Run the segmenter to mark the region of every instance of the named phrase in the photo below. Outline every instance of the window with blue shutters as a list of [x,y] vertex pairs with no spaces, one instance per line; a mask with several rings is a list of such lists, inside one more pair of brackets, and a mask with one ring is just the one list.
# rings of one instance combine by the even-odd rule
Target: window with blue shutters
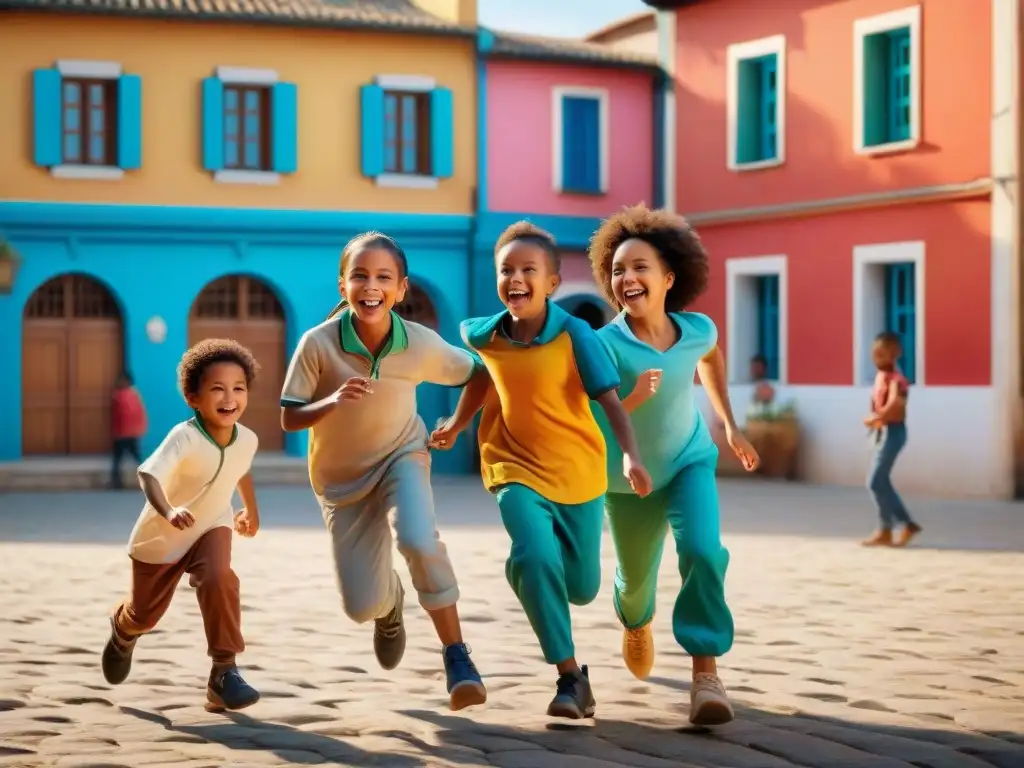
[[87,64],[84,72],[62,72],[60,68],[36,70],[33,74],[34,158],[37,165],[50,168],[69,166],[88,168],[132,170],[141,167],[142,109],[141,79],[136,75],[103,76],[88,72]]
[[598,96],[569,94],[561,96],[561,124],[560,128],[561,164],[561,191],[586,194],[600,194],[604,192],[602,180],[603,174],[602,137],[602,99]]
[[916,331],[917,327],[916,304],[916,284],[915,263],[903,263],[889,264],[885,266],[885,308],[886,330],[894,332],[900,336],[903,353],[898,364],[908,381],[914,383],[916,372]]
[[204,80],[202,92],[203,110],[203,165],[206,170],[217,172],[224,171],[292,173],[297,170],[297,89],[294,84],[285,82],[265,83],[226,82],[215,76]]
[[779,376],[780,332],[779,301],[779,275],[763,275],[756,278],[757,313],[757,353],[766,360],[766,374],[768,379],[777,380]]
[[776,160],[779,156],[778,147],[779,102],[778,55],[774,53],[739,61],[737,69],[737,110],[735,155],[734,162],[738,165]]
[[905,141],[911,137],[912,77],[911,35],[908,27],[868,35],[863,38],[864,84],[863,94],[864,144],[869,147]]
[[373,83],[361,88],[362,170],[364,175],[373,178],[387,177],[430,178],[450,178],[454,172],[454,104],[451,90],[443,87],[422,88],[394,87]]

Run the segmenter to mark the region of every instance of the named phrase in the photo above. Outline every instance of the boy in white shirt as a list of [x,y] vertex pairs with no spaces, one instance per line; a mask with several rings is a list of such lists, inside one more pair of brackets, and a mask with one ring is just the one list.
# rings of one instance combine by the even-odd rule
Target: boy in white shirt
[[[195,417],[174,427],[154,453],[139,467],[138,474],[146,503],[129,539],[128,551],[132,564],[131,592],[111,617],[111,634],[102,654],[103,675],[109,684],[119,684],[129,676],[136,639],[153,629],[167,610],[182,575],[188,574],[197,595],[213,665],[208,683],[206,708],[210,711],[242,709],[259,701],[259,693],[244,681],[235,665],[235,655],[245,650],[241,629],[239,579],[231,568],[232,528],[242,536],[253,537],[259,529],[259,515],[250,470],[259,440],[253,432],[237,422],[246,409],[248,391],[260,367],[250,351],[233,340],[206,339],[185,352],[178,370],[180,388]],[[231,500],[237,488],[245,508],[235,516]]]

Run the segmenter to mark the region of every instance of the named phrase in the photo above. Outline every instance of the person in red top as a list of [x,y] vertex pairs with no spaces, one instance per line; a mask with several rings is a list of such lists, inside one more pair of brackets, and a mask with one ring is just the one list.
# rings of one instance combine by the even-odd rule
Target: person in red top
[[[878,334],[874,342],[872,356],[877,369],[871,401],[872,412],[863,422],[875,435],[876,451],[867,484],[879,512],[880,526],[874,535],[862,543],[866,546],[904,546],[923,529],[911,518],[892,482],[891,475],[896,460],[908,440],[905,422],[909,383],[895,364],[903,352],[899,336],[891,331]],[[898,524],[903,526],[898,538],[894,538],[893,528]]]
[[139,444],[139,440],[147,431],[147,415],[140,395],[129,373],[124,372],[118,377],[112,397],[112,417],[113,457],[111,475],[111,484],[113,488],[123,488],[120,469],[122,461],[126,454],[130,454],[138,465],[142,462]]

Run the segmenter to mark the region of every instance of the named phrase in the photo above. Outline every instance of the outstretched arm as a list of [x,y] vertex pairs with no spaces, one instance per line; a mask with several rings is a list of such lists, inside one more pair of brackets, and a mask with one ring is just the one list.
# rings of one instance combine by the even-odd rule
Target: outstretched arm
[[453,446],[459,434],[467,428],[475,416],[482,408],[493,385],[490,375],[484,366],[479,366],[463,388],[454,412],[442,425],[432,432],[429,443],[430,447],[445,450]]

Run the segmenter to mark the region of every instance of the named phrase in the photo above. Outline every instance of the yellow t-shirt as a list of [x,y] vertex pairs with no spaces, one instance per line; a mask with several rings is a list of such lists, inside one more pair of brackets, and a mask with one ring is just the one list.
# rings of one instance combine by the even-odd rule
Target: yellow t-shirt
[[582,504],[603,495],[607,489],[605,441],[591,411],[590,401],[619,386],[619,375],[611,357],[590,326],[549,301],[545,323],[538,337],[526,345],[510,340],[504,330],[510,316],[507,310],[492,317],[466,320],[460,325],[464,342],[480,356],[495,385],[482,411],[479,433],[482,478],[489,491],[513,482],[525,485],[551,501],[564,504]]

